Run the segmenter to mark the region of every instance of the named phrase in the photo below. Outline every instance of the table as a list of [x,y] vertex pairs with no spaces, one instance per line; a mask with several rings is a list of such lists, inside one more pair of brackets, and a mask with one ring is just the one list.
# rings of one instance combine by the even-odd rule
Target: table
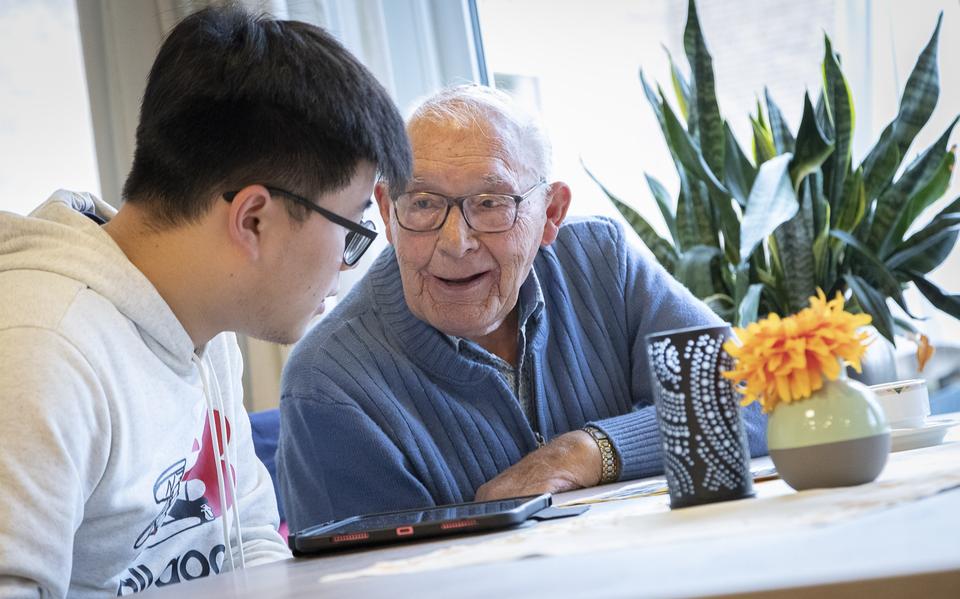
[[[960,597],[960,487],[827,524],[791,528],[780,534],[727,535],[647,545],[633,536],[628,548],[487,563],[418,573],[362,577],[336,581],[321,581],[321,577],[355,571],[378,562],[411,558],[450,548],[471,547],[470,552],[524,534],[524,529],[275,563],[173,586],[155,593],[179,597],[362,597],[366,598],[431,597],[499,598],[504,597],[719,597],[732,595],[758,597]],[[585,514],[574,519],[540,523],[530,526],[559,526],[568,521],[599,522],[645,505],[659,511],[657,518],[715,520],[759,517],[757,498],[670,512],[662,511],[662,496],[596,504]],[[960,429],[952,429],[940,446],[893,453],[879,481],[893,480],[921,464],[941,464],[947,470],[960,472]],[[792,493],[781,480],[758,483],[757,490],[768,506],[785,506],[820,493],[820,501],[843,497],[844,490],[813,491],[806,494]],[[557,502],[591,496],[620,485],[613,485],[558,495]],[[575,545],[577,532],[566,537]]]

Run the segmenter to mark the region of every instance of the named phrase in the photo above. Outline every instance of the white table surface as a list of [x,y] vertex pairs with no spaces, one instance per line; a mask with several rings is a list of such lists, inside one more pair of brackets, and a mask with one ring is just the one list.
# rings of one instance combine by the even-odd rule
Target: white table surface
[[[361,597],[368,598],[425,597],[473,597],[491,599],[506,597],[675,597],[741,595],[772,597],[960,597],[960,489],[956,489],[827,525],[794,528],[780,535],[731,536],[670,543],[660,546],[635,545],[629,549],[491,563],[412,574],[366,577],[334,582],[320,582],[324,575],[353,571],[375,563],[427,554],[444,547],[481,543],[515,533],[511,531],[384,547],[377,549],[279,562],[148,592],[171,597]],[[917,460],[943,462],[943,468],[960,470],[960,427],[955,427],[941,446],[894,453],[880,478]],[[663,498],[639,498],[595,505],[578,520],[620,509],[634,502],[659,501]],[[593,495],[620,484],[559,495],[555,502]],[[741,516],[749,513],[751,500],[724,503]],[[778,480],[756,485],[784,485]],[[564,520],[532,525],[552,526]]]

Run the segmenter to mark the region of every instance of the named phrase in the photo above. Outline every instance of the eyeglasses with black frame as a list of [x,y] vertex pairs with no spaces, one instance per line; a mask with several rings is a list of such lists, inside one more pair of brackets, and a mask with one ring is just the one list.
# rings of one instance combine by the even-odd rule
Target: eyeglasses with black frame
[[496,233],[508,231],[515,225],[518,215],[520,202],[526,199],[537,189],[546,183],[546,179],[541,179],[533,186],[521,195],[490,193],[474,194],[455,198],[432,192],[406,192],[394,198],[395,210],[399,226],[412,232],[427,232],[436,231],[442,228],[448,217],[452,206],[458,206],[467,225],[475,231],[485,233]]
[[[342,261],[345,266],[354,267],[378,235],[374,223],[369,220],[364,220],[359,223],[354,222],[335,213],[317,205],[306,198],[280,188],[264,186],[272,194],[281,195],[308,209],[318,213],[335,224],[345,227],[348,231],[346,236],[345,245]],[[223,198],[228,202],[232,202],[240,191],[231,191],[223,194]]]

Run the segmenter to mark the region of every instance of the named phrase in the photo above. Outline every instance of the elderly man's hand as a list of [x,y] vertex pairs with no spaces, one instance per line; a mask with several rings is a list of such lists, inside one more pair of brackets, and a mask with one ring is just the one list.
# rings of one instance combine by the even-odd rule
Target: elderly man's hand
[[480,487],[476,493],[475,502],[550,492],[557,493],[597,485],[601,476],[601,454],[596,442],[589,434],[581,430],[576,430],[561,435],[546,445],[527,455],[523,459]]

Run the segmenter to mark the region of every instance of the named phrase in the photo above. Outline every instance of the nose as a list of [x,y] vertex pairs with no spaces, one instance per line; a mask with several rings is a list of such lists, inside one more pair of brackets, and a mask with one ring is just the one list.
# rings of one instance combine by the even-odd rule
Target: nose
[[454,257],[462,257],[479,246],[474,231],[467,224],[459,207],[452,206],[445,222],[439,232],[438,249]]

